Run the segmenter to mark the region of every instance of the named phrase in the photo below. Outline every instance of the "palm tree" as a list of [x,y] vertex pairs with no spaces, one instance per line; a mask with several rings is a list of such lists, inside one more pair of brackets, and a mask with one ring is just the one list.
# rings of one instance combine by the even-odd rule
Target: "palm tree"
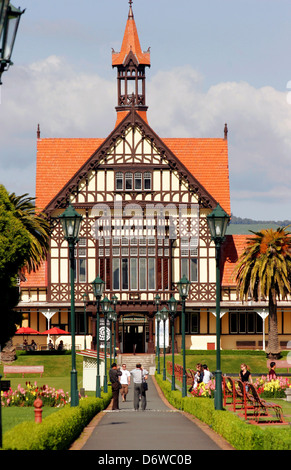
[[247,239],[247,245],[239,260],[238,265],[235,271],[236,277],[238,293],[241,300],[246,299],[250,295],[255,301],[268,299],[269,307],[269,328],[267,354],[269,358],[279,359],[280,355],[280,351],[278,337],[277,314],[277,300],[284,300],[291,291],[291,238],[286,226],[285,228],[271,229],[262,230],[258,232],[251,232],[255,235]]
[[25,266],[28,272],[36,271],[47,257],[49,249],[50,231],[50,227],[45,215],[42,213],[37,214],[34,202],[35,198],[29,197],[27,193],[20,196],[16,196],[15,193],[10,193],[9,197],[14,209],[14,214],[21,222],[27,231],[30,241],[30,248],[26,258],[26,262]]

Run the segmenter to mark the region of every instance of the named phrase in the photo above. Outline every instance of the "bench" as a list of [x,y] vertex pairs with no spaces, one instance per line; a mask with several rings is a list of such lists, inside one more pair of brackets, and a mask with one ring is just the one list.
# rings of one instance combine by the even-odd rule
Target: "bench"
[[270,364],[271,362],[275,362],[276,366],[276,369],[287,369],[288,374],[289,372],[289,368],[291,368],[291,362],[288,362],[288,360],[267,360],[267,367],[270,368]]
[[24,374],[40,373],[40,378],[44,372],[44,367],[43,365],[37,366],[14,366],[4,365],[4,370],[3,368],[4,376],[5,378],[7,373],[8,374],[18,374],[18,373],[22,374],[22,377],[24,377]]
[[[238,408],[242,409],[244,405],[244,396],[243,392],[240,387],[235,380],[230,377],[227,377],[223,376],[223,380],[222,384],[223,390],[223,398],[224,406],[228,405],[232,407],[234,412]],[[231,398],[231,403],[227,403],[227,399]]]
[[[282,407],[278,404],[267,402],[260,397],[254,385],[250,383],[247,383],[248,391],[244,385],[246,401],[252,402],[252,407],[254,411],[254,417],[256,424],[263,424],[274,423],[287,424],[283,419]],[[270,412],[271,409],[275,414],[275,418]],[[263,421],[259,420],[264,417]]]

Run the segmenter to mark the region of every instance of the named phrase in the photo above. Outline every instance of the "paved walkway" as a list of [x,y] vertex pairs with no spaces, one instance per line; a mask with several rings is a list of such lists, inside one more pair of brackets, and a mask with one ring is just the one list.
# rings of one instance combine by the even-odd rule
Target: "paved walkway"
[[166,450],[234,450],[230,445],[207,426],[191,416],[174,408],[167,402],[157,386],[154,376],[148,378],[149,388],[147,395],[147,409],[143,411],[133,411],[133,386],[130,387],[126,402],[119,401],[120,412],[111,410],[111,406],[103,412],[99,413],[86,429],[80,439],[72,446],[71,450],[98,450],[103,451],[108,450],[112,451],[117,450],[123,451],[128,450],[155,450],[159,451]]

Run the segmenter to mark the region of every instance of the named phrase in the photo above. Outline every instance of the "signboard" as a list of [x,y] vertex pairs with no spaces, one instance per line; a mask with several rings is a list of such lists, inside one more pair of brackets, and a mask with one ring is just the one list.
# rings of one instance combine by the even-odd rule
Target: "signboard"
[[[105,337],[105,323],[104,318],[100,318],[99,331],[99,337],[100,345],[101,349],[103,347],[104,349]],[[107,319],[106,324],[106,341],[107,345],[109,344],[110,340],[111,331],[110,330],[110,323]]]

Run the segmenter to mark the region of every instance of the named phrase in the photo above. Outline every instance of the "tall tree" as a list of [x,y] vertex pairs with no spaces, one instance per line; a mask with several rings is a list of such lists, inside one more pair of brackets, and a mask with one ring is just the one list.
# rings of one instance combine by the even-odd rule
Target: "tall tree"
[[46,259],[49,249],[50,229],[48,221],[43,213],[37,214],[34,202],[35,198],[30,197],[26,194],[17,197],[14,192],[9,195],[10,201],[14,209],[14,216],[20,220],[25,229],[30,240],[30,247],[26,257],[25,266],[29,272],[37,270],[42,262]]
[[14,193],[10,195],[2,184],[0,186],[0,297],[1,301],[0,306],[0,345],[3,347],[16,330],[15,324],[21,324],[21,315],[14,310],[19,300],[19,290],[17,286],[17,275],[22,268],[26,268],[29,272],[37,269],[46,258],[48,252],[49,242],[49,224],[42,215],[36,213],[32,198],[28,198],[25,195],[17,197]]
[[277,301],[286,299],[287,295],[291,292],[291,286],[290,282],[291,276],[291,236],[286,227],[275,230],[271,229],[262,230],[258,232],[251,232],[255,235],[247,239],[247,245],[239,260],[239,262],[235,272],[239,296],[242,301],[250,295],[255,301],[268,299],[269,309],[269,319],[268,346],[266,350],[268,357],[276,359],[280,358],[280,350],[278,338],[277,309]]

